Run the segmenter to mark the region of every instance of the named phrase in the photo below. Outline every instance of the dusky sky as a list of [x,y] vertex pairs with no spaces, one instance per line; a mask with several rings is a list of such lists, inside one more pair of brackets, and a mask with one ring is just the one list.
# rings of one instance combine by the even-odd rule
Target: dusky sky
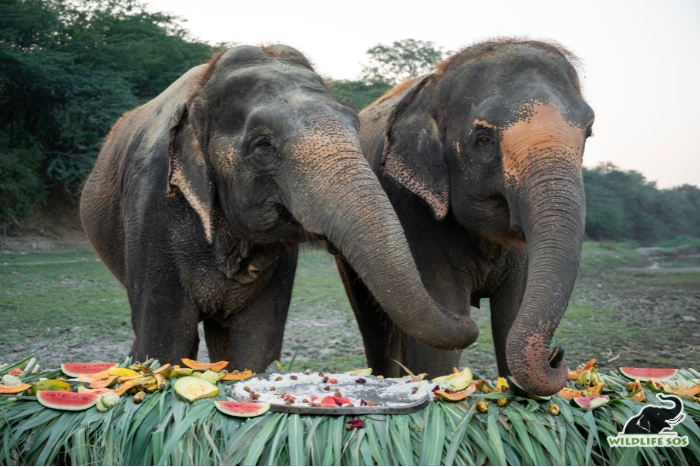
[[146,0],[150,10],[168,12],[187,20],[184,24],[193,37],[212,43],[226,42],[243,44],[282,43],[293,46],[307,55],[322,75],[337,79],[357,79],[366,58],[365,52],[374,45],[409,38],[433,42],[448,51],[456,51],[474,42],[498,36],[525,36],[535,39],[553,39],[580,56],[583,66],[579,71],[586,99],[596,112],[595,135],[587,144],[584,164],[590,168],[608,161],[626,170],[637,170],[663,188],[689,183],[700,187],[700,0],[635,1],[570,1],[446,0],[390,2],[356,0],[351,2],[307,1]]

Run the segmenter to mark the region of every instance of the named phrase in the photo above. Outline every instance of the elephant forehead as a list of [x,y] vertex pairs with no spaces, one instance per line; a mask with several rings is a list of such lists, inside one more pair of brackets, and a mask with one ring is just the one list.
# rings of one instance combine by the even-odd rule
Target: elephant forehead
[[517,181],[521,179],[533,158],[544,153],[555,154],[566,163],[575,164],[580,164],[584,140],[584,130],[572,123],[565,120],[560,111],[555,104],[536,101],[524,105],[518,114],[518,119],[501,130],[501,149],[503,157],[503,172]]

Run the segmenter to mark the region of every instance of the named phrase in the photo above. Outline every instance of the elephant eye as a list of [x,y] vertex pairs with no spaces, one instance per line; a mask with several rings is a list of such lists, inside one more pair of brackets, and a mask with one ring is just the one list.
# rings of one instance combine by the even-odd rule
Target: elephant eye
[[262,138],[256,142],[256,146],[265,149],[270,148],[273,146],[267,138]]
[[493,140],[487,136],[483,135],[481,135],[477,137],[477,143],[484,145],[492,144],[493,142]]
[[252,141],[250,146],[251,148],[251,160],[257,165],[267,166],[269,164],[274,162],[279,157],[275,146],[272,140],[267,136],[259,136]]

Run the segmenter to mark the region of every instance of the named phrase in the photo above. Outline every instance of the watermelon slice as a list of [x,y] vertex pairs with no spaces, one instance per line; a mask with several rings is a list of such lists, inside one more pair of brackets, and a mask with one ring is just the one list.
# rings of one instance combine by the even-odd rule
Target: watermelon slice
[[261,415],[269,410],[272,404],[268,403],[240,402],[226,401],[215,401],[215,405],[218,410],[225,414],[237,417],[255,417]]
[[81,375],[90,375],[104,371],[117,366],[117,363],[66,363],[61,365],[61,368],[64,374],[74,377],[78,377]]
[[677,374],[678,370],[670,368],[643,368],[623,367],[619,367],[619,370],[622,375],[631,380],[648,381],[652,379],[659,380],[664,380],[672,378]]
[[597,396],[574,397],[571,401],[571,405],[578,408],[593,409],[607,404],[610,400],[607,395],[599,395]]
[[37,394],[37,398],[38,402],[47,407],[60,410],[75,411],[85,410],[95,405],[95,404],[100,395],[94,394],[58,391],[41,390]]

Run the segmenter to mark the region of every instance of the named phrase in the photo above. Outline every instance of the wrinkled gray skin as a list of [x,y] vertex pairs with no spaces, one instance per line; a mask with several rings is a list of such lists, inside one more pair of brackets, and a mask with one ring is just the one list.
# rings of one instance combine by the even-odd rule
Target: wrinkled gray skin
[[87,236],[106,265],[127,289],[136,339],[131,353],[139,360],[154,356],[162,362],[178,363],[181,357],[196,358],[198,344],[197,323],[203,320],[210,359],[230,361],[229,369],[262,371],[279,356],[300,242],[314,235],[326,238],[344,254],[391,316],[415,338],[445,348],[465,347],[476,329],[473,321],[442,311],[423,289],[399,222],[383,190],[360,151],[356,112],[335,102],[305,58],[293,48],[279,45],[261,48],[244,46],[231,49],[208,64],[193,68],[155,99],[125,115],[113,128],[84,187],[79,211]]
[[[585,203],[581,166],[585,140],[590,133],[594,113],[581,96],[576,70],[558,48],[544,43],[507,40],[473,45],[437,67],[435,73],[403,83],[360,113],[362,148],[400,218],[422,279],[431,296],[446,308],[464,316],[484,298],[490,299],[492,324],[499,374],[511,376],[527,392],[542,395],[554,394],[564,385],[568,371],[561,347],[552,354],[551,339],[565,310],[575,282],[584,233]],[[414,372],[426,372],[433,376],[450,373],[459,361],[460,351],[437,351],[405,335],[384,312],[341,256],[336,260],[362,332],[369,366],[386,375],[397,375],[402,371],[391,359],[400,361]]]

